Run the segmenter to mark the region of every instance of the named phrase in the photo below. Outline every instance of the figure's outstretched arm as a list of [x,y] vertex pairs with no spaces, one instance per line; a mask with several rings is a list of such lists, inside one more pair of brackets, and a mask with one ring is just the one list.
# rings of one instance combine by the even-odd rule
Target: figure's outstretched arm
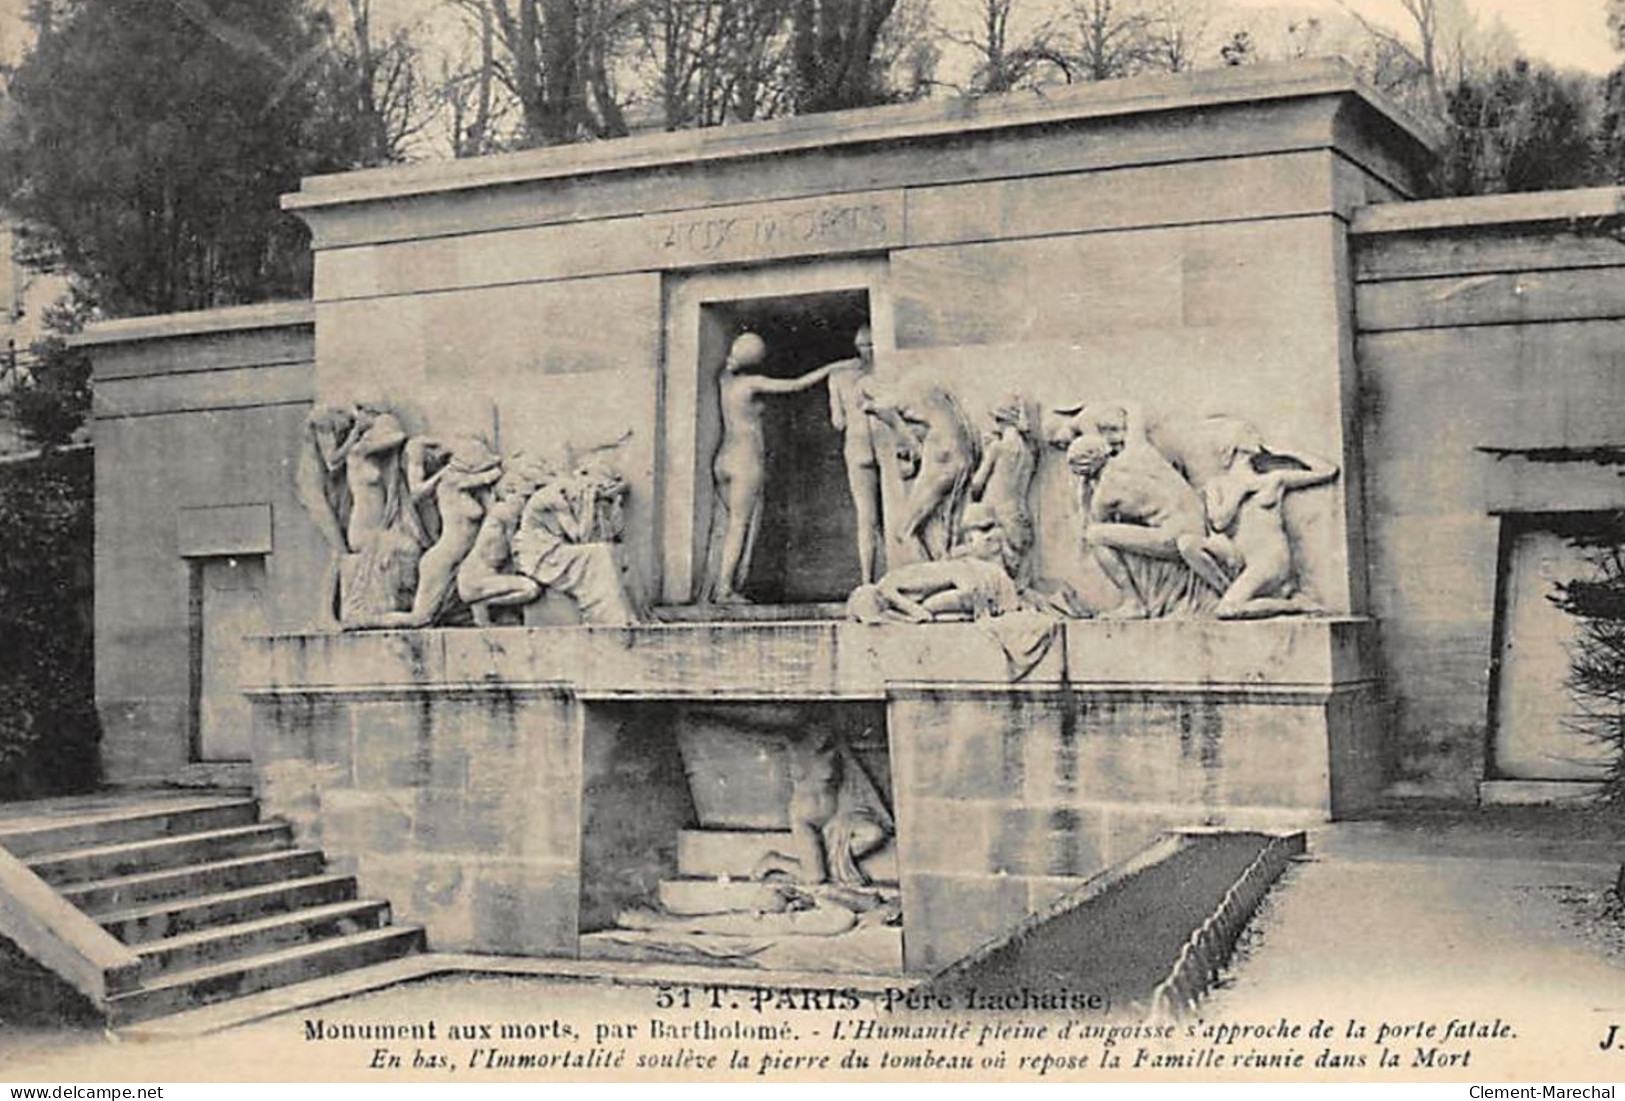
[[786,394],[807,390],[825,380],[840,364],[836,363],[823,366],[796,377],[787,379],[758,376],[753,379],[753,389],[760,393]]
[[1283,489],[1288,490],[1302,489],[1329,482],[1336,478],[1340,472],[1337,464],[1308,452],[1290,452],[1281,451],[1273,453],[1292,459],[1304,465],[1304,470],[1280,470],[1275,472],[1280,479]]

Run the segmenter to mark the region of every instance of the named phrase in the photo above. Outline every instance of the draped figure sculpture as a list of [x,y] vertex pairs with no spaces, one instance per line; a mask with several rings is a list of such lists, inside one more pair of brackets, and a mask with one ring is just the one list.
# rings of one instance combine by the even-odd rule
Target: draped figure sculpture
[[793,378],[776,378],[751,372],[765,361],[768,347],[759,335],[747,331],[734,340],[718,375],[722,435],[713,461],[715,499],[711,529],[712,557],[715,563],[707,578],[702,597],[716,604],[747,602],[740,590],[746,577],[759,527],[766,482],[767,444],[763,422],[763,397],[800,392],[820,383],[834,371],[838,364],[829,364]]
[[595,461],[544,483],[525,500],[512,541],[512,558],[519,572],[542,586],[573,598],[584,624],[628,627],[640,620],[639,610],[623,581],[623,570],[616,545],[624,529],[624,506],[630,486],[617,470]]

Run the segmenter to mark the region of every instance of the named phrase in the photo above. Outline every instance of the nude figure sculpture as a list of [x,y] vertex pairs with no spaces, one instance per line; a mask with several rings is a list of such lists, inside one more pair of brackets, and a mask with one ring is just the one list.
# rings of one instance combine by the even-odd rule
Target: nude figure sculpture
[[[431,625],[441,615],[455,588],[459,568],[475,545],[485,513],[484,491],[503,475],[500,460],[483,441],[472,438],[457,439],[448,449],[429,437],[414,437],[407,445],[406,465],[409,490],[414,501],[433,495],[437,508],[440,532],[418,562],[417,583],[410,609],[399,611],[385,611],[354,617],[351,626],[381,628],[419,628]],[[436,463],[435,452],[447,455],[443,464]],[[433,474],[426,473],[431,466],[439,465]]]
[[848,616],[854,620],[867,623],[901,622],[928,623],[941,620],[965,620],[1001,615],[1022,608],[1022,597],[1009,573],[1002,530],[986,505],[975,505],[966,510],[962,541],[945,559],[912,563],[889,570],[876,584],[858,587],[848,599]]
[[1031,581],[1034,528],[1029,500],[1032,482],[1037,468],[1038,448],[1032,433],[1025,400],[1018,395],[1011,394],[1001,399],[990,412],[990,430],[983,438],[981,460],[970,482],[971,498],[987,507],[994,521],[1001,529],[1009,571],[1019,587],[1024,587]]
[[416,509],[404,465],[403,450],[409,436],[396,416],[385,410],[360,405],[355,412],[354,438],[345,455],[345,480],[352,503],[345,534],[351,552],[341,566],[340,622],[346,628],[369,625],[377,615],[404,610],[412,604],[417,584],[418,562],[428,541]]
[[543,589],[535,579],[511,571],[512,557],[511,544],[528,498],[540,487],[542,474],[511,462],[494,487],[472,549],[459,566],[456,581],[458,597],[469,606],[476,626],[489,626],[492,622],[491,608],[527,604],[539,598]]
[[1261,449],[1239,453],[1229,469],[1209,480],[1206,491],[1208,516],[1215,533],[1207,540],[1210,551],[1238,571],[1213,613],[1221,619],[1251,619],[1290,614],[1308,614],[1318,610],[1300,595],[1283,510],[1286,493],[1327,483],[1339,476],[1337,464],[1304,452],[1272,452]]
[[[893,388],[891,393],[872,396],[863,403],[864,410],[886,422],[910,448],[912,474],[901,521],[892,536],[895,544],[914,551],[918,558],[943,559],[956,541],[959,516],[968,494],[969,482],[978,462],[977,439],[957,400],[944,386],[916,375]],[[933,520],[938,521],[936,533],[928,539],[925,530]]]
[[330,629],[338,626],[339,580],[341,562],[351,552],[345,529],[351,506],[345,475],[347,454],[359,437],[356,427],[357,420],[354,409],[319,404],[307,415],[304,435],[295,462],[295,489],[297,498],[329,546],[329,559],[318,592],[317,625]]
[[874,424],[863,405],[870,397],[867,387],[874,370],[873,342],[870,328],[866,325],[859,328],[854,338],[856,357],[836,362],[829,380],[831,426],[843,433],[843,455],[850,493],[856,514],[857,545],[862,583],[872,583],[877,578],[879,551],[882,542],[881,477],[876,445]]
[[783,876],[802,884],[834,883],[862,887],[870,882],[858,862],[885,844],[895,826],[876,789],[849,748],[839,738],[826,731],[813,731],[789,743],[791,793],[786,813],[791,833],[789,852],[767,852],[753,869],[752,878],[761,879]]
[[1127,556],[1182,563],[1216,593],[1224,593],[1231,581],[1207,544],[1207,517],[1201,498],[1165,457],[1144,439],[1134,439],[1127,431],[1127,415],[1117,406],[1097,412],[1097,428],[1075,437],[1067,448],[1067,464],[1079,481],[1084,524],[1084,545],[1122,597],[1120,605],[1104,614],[1109,618],[1144,618],[1154,613],[1146,594],[1137,587]]
[[716,604],[746,602],[740,590],[748,569],[759,524],[766,479],[766,439],[762,421],[764,396],[801,392],[823,381],[837,366],[831,363],[795,378],[779,379],[751,372],[766,359],[767,346],[758,334],[746,332],[734,340],[717,378],[723,431],[713,462],[715,501],[711,531],[717,550],[715,571],[708,577],[703,596]]

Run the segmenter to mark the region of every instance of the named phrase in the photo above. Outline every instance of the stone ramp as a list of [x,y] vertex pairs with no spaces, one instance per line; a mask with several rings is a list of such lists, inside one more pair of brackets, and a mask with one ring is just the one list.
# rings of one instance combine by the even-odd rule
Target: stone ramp
[[926,989],[954,998],[960,1005],[972,989],[978,997],[1096,995],[1105,999],[1114,1014],[1179,1012],[1195,1003],[1226,959],[1252,910],[1292,856],[1304,852],[1304,835],[1202,830],[1178,832],[1151,845],[1129,861],[1108,870],[993,941],[929,979]]
[[92,796],[9,806],[0,816],[0,904],[11,916],[10,933],[22,953],[47,965],[87,996],[110,1025],[120,1026],[389,961],[424,949],[423,931],[416,926],[394,926],[386,900],[360,898],[354,877],[326,874],[323,853],[298,847],[286,822],[261,822],[258,803],[248,797],[156,794]]

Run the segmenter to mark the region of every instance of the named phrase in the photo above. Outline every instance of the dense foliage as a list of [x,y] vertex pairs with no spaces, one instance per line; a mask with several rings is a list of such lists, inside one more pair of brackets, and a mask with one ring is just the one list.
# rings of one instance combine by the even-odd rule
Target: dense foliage
[[110,315],[156,313],[302,295],[308,288],[309,254],[302,224],[279,209],[279,197],[307,174],[349,167],[357,160],[342,144],[352,138],[339,97],[318,80],[337,71],[325,62],[324,39],[299,0],[57,0],[33,6],[37,42],[8,82],[9,106],[4,148],[9,212],[32,230],[35,252],[75,274],[83,292]]
[[1600,746],[1609,763],[1604,792],[1604,803],[1625,814],[1625,515],[1620,516],[1606,529],[1576,541],[1586,548],[1594,567],[1593,575],[1559,586],[1553,602],[1578,619],[1577,637],[1571,649],[1568,685],[1577,708],[1573,726]]
[[93,699],[92,614],[93,468],[89,450],[79,449],[0,466],[0,606],[0,697],[0,799],[26,798],[87,789],[96,782],[98,729]]

